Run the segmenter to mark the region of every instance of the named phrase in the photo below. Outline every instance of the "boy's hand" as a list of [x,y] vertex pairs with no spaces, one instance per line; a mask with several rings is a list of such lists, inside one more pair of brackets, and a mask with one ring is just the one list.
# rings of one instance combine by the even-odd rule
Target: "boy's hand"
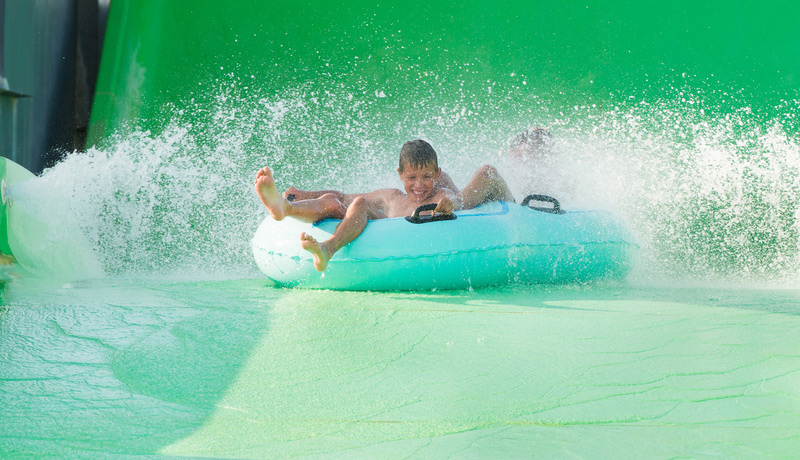
[[454,211],[454,205],[450,199],[445,197],[438,202],[437,206],[434,211],[434,214],[439,213],[447,215],[450,214]]

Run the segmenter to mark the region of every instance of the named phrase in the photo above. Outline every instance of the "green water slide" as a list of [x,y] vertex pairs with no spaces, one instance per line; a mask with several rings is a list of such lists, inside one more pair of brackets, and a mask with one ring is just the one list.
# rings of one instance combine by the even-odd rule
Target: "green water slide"
[[[31,280],[8,284],[0,317],[0,457],[155,458],[796,458],[800,420],[798,340],[800,301],[794,277],[789,289],[689,288],[682,281],[663,288],[627,286],[517,286],[463,291],[392,293],[286,290],[267,288],[263,280],[174,280],[157,272],[147,276],[50,286]],[[130,156],[102,157],[132,128],[158,133],[174,123],[198,136],[211,128],[233,109],[246,110],[268,98],[265,115],[289,106],[305,116],[339,102],[345,109],[311,122],[378,124],[393,146],[443,109],[479,111],[488,130],[496,119],[506,134],[548,111],[554,118],[576,105],[601,107],[668,98],[702,99],[705,109],[770,111],[782,100],[797,99],[800,46],[800,5],[795,1],[686,1],[484,2],[298,2],[178,0],[112,0],[89,141],[108,146],[82,167],[28,181],[30,174],[0,160],[4,186],[0,250],[25,258],[12,240],[17,237],[39,252],[55,253],[29,225],[17,225],[58,187],[33,195],[27,183],[86,181],[87,172],[118,162],[114,175],[138,175]],[[120,213],[109,212],[110,230],[96,234],[130,239]],[[158,224],[134,235],[165,252]],[[178,237],[193,255],[217,241]],[[181,201],[188,179],[175,194],[153,194],[153,202]],[[208,220],[214,213],[190,207],[186,215]],[[123,265],[129,252],[124,245],[109,258]],[[126,192],[120,182],[108,181],[108,195]],[[242,195],[233,194],[227,208],[242,207]],[[280,126],[311,134],[299,121]],[[162,176],[141,174],[140,182],[158,182]],[[189,221],[167,207],[168,220]],[[315,124],[311,127],[329,136],[337,131]],[[295,95],[299,102],[282,106],[279,101]],[[228,226],[237,219],[219,211]],[[236,129],[249,129],[246,118]]]
[[5,158],[0,158],[0,178],[2,178],[0,185],[2,196],[2,206],[0,214],[0,252],[6,256],[13,255],[13,251],[10,245],[14,242],[9,240],[9,214],[11,213],[10,206],[10,198],[7,194],[7,188],[24,181],[33,177],[31,173],[21,166]]
[[[106,40],[88,140],[97,144],[114,132],[132,127],[158,131],[174,113],[193,112],[189,119],[203,124],[208,114],[204,110],[218,98],[221,89],[237,86],[245,97],[256,98],[294,88],[316,88],[322,91],[340,90],[356,94],[387,96],[368,107],[366,116],[389,111],[399,120],[420,109],[414,102],[422,100],[443,106],[454,101],[480,108],[488,100],[544,101],[550,111],[585,104],[606,105],[630,98],[680,98],[682,89],[695,90],[705,103],[746,104],[765,111],[796,91],[800,83],[800,5],[792,0],[699,2],[688,0],[668,2],[602,1],[565,2],[517,1],[495,3],[476,0],[461,2],[394,1],[384,2],[297,2],[242,0],[225,4],[210,0],[115,0],[111,7]],[[490,105],[502,117],[502,102]]]

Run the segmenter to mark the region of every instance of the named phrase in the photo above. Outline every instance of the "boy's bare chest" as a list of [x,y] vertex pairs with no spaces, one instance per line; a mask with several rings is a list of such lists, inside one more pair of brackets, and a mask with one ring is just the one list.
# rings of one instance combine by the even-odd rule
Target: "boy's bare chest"
[[435,203],[433,199],[422,202],[413,202],[406,197],[408,196],[402,196],[388,201],[386,210],[385,210],[387,217],[403,217],[412,215],[416,208],[426,204]]

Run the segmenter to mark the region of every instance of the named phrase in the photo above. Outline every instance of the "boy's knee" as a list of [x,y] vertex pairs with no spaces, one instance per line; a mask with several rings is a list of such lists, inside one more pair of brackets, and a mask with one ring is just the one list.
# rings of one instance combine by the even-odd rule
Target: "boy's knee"
[[345,212],[345,207],[334,194],[327,193],[320,196],[319,200],[323,202],[325,211],[330,215],[341,214]]
[[356,197],[347,208],[347,215],[360,218],[358,219],[369,219],[370,212],[369,211],[369,204],[364,198],[360,197]]
[[493,166],[489,164],[485,164],[478,169],[478,172],[483,175],[490,178],[495,178],[499,176],[499,173],[497,169]]
[[362,197],[356,197],[352,202],[349,207],[359,212],[367,212],[368,206],[368,204],[366,200]]

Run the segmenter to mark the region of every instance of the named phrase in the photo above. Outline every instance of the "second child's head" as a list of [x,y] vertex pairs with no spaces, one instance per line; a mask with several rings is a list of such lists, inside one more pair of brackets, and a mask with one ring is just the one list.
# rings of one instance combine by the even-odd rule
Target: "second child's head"
[[441,175],[436,152],[430,144],[420,139],[407,142],[403,145],[400,152],[398,172],[403,182],[406,193],[413,201],[420,202],[428,200],[434,193],[435,185]]
[[550,133],[546,128],[540,127],[532,127],[514,136],[511,140],[509,147],[509,157],[516,160],[530,160],[541,159],[548,155],[551,149],[552,143],[552,137]]

